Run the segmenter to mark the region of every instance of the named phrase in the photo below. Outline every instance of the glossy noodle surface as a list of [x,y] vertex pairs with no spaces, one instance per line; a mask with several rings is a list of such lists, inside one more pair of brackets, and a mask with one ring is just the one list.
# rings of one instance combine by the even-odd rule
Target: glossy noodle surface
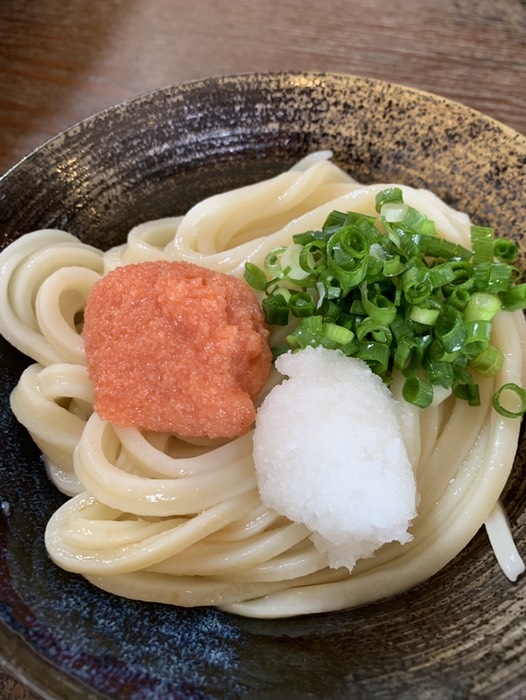
[[[322,154],[315,154],[281,175],[255,185],[211,197],[192,208],[185,216],[141,223],[129,233],[126,243],[105,253],[82,243],[66,232],[55,230],[38,231],[16,240],[1,255],[0,300],[5,311],[0,321],[1,334],[36,363],[25,371],[12,395],[12,409],[44,454],[50,479],[71,498],[52,517],[45,532],[48,552],[57,565],[85,576],[96,586],[122,596],[185,606],[214,605],[244,616],[280,617],[353,607],[399,593],[427,579],[454,558],[486,522],[501,566],[517,558],[498,502],[516,453],[520,422],[500,416],[490,405],[495,388],[507,382],[522,383],[525,336],[523,312],[497,314],[492,341],[504,351],[505,364],[495,377],[480,380],[481,405],[475,408],[453,398],[429,409],[406,408],[412,424],[411,452],[420,500],[410,542],[385,544],[373,557],[359,561],[354,570],[328,568],[326,556],[314,547],[309,529],[266,509],[259,496],[252,454],[252,432],[225,443],[182,439],[175,435],[114,426],[93,412],[93,394],[84,354],[81,319],[86,300],[95,282],[117,266],[154,260],[185,261],[242,278],[246,261],[260,265],[270,250],[290,243],[293,234],[320,227],[331,210],[374,213],[375,194],[390,183],[367,186],[357,183]],[[430,192],[401,186],[406,202],[434,220],[440,236],[469,246],[469,217],[451,209]],[[274,373],[261,398],[279,378]],[[511,579],[518,573],[511,565]]]

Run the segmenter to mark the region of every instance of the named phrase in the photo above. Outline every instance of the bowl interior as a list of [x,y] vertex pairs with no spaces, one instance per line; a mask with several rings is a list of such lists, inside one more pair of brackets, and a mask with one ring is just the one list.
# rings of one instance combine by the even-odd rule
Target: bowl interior
[[[501,574],[483,531],[449,566],[420,587],[392,599],[354,610],[278,621],[245,620],[210,609],[186,610],[119,599],[94,589],[82,579],[59,570],[48,561],[43,544],[44,524],[63,498],[45,478],[38,451],[10,413],[8,396],[27,360],[0,340],[0,427],[1,431],[0,502],[0,649],[10,665],[50,697],[197,698],[256,696],[260,698],[403,697],[519,696],[526,680],[524,639],[518,642],[526,605],[526,576],[513,585]],[[203,197],[276,174],[316,149],[332,149],[335,161],[362,182],[398,182],[430,189],[482,225],[493,225],[499,233],[514,237],[526,249],[525,197],[526,139],[489,118],[441,98],[388,83],[339,75],[282,73],[213,79],[162,90],[125,103],[78,125],[43,146],[0,179],[0,240],[3,245],[25,232],[39,228],[62,228],[103,249],[121,241],[131,226],[150,219],[182,213]],[[517,544],[526,553],[526,470],[522,437],[514,471],[503,497]]]

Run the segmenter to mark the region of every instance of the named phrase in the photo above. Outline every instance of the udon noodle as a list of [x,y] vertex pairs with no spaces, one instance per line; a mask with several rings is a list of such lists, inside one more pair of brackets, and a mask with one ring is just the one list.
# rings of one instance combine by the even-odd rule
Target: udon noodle
[[[146,222],[130,230],[126,243],[105,253],[60,230],[42,230],[20,237],[0,254],[0,332],[18,349],[33,359],[12,394],[12,409],[44,455],[50,479],[69,498],[52,517],[45,532],[49,556],[62,568],[81,574],[101,589],[126,597],[184,606],[213,605],[238,614],[256,617],[280,617],[347,608],[391,596],[420,583],[442,568],[464,548],[485,523],[499,562],[511,581],[525,568],[513,542],[499,499],[513,464],[521,422],[500,416],[490,405],[493,391],[505,382],[522,383],[525,329],[523,312],[499,312],[493,323],[493,342],[504,351],[505,363],[496,378],[480,379],[481,405],[475,408],[453,398],[426,409],[408,408],[413,426],[412,446],[420,503],[411,531],[414,540],[403,545],[395,542],[384,545],[373,557],[359,561],[354,570],[328,568],[326,556],[314,547],[309,530],[264,507],[258,494],[250,432],[225,444],[183,440],[172,434],[147,433],[111,425],[92,411],[93,396],[83,351],[82,312],[92,285],[115,266],[151,260],[182,260],[241,277],[247,260],[260,265],[268,251],[291,242],[292,234],[320,227],[331,210],[374,213],[374,195],[387,185],[362,186],[333,164],[324,153],[310,156],[288,171],[266,181],[211,197],[192,208],[185,216]],[[469,217],[450,208],[430,192],[402,186],[405,201],[434,220],[440,235],[469,247]]]

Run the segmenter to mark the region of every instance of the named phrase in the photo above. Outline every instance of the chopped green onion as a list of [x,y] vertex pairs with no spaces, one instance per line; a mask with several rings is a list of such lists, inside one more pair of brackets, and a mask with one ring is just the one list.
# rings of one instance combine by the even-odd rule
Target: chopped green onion
[[376,229],[376,217],[364,214],[350,211],[346,213],[344,223],[343,225],[348,226],[357,226],[364,230],[371,232],[376,231],[375,236],[380,234]]
[[[495,410],[502,416],[510,418],[521,418],[526,411],[526,391],[514,383],[505,383],[495,394],[492,400],[492,404]],[[507,405],[503,405],[501,397],[508,398]],[[514,406],[510,406],[510,398],[513,400]],[[510,394],[515,395],[510,397]]]
[[322,331],[325,337],[328,341],[336,343],[339,345],[345,345],[351,342],[354,337],[354,333],[350,330],[342,326],[340,326],[334,323],[324,323],[322,327]]
[[289,307],[290,311],[294,316],[299,317],[312,316],[315,309],[315,303],[312,295],[306,292],[301,292],[291,295],[289,302]]
[[264,263],[264,269],[267,274],[271,277],[279,279],[283,277],[283,270],[281,266],[280,261],[282,254],[286,251],[286,246],[282,246],[273,250],[269,252],[265,258]]
[[381,376],[387,371],[389,364],[389,359],[390,353],[389,348],[385,344],[372,341],[361,344],[356,353],[356,357],[367,362],[373,371]]
[[378,323],[370,317],[367,317],[356,324],[356,337],[360,342],[368,339],[388,345],[391,343],[393,335],[389,327]]
[[493,256],[494,234],[493,229],[485,227],[471,225],[471,231],[470,231],[473,254],[473,263],[476,265],[483,263],[491,263],[493,260]]
[[499,238],[494,240],[493,245],[493,255],[498,261],[509,263],[514,262],[518,256],[518,245],[512,240]]
[[399,255],[396,255],[388,259],[383,262],[382,272],[384,277],[392,277],[397,276],[402,274],[406,268],[406,264],[402,262]]
[[455,287],[452,291],[446,298],[446,303],[453,306],[455,308],[462,311],[466,306],[471,297],[471,295],[467,289],[463,287]]
[[470,260],[472,252],[460,245],[434,235],[419,233],[410,235],[411,242],[417,247],[421,254],[439,259],[454,260]]
[[318,303],[317,308],[317,312],[325,318],[323,319],[337,321],[342,317],[342,310],[339,305],[335,302],[329,299],[324,299]]
[[292,239],[294,244],[299,244],[304,246],[316,240],[324,242],[324,235],[322,231],[314,230],[293,234]]
[[430,268],[429,273],[430,282],[433,289],[439,288],[455,280],[455,270],[449,262],[436,265]]
[[414,208],[408,206],[403,217],[399,222],[400,227],[404,230],[408,230],[412,232],[423,233],[425,227],[425,235],[435,236],[436,232],[434,222],[430,222],[425,215]]
[[438,318],[441,312],[440,308],[430,308],[413,305],[410,309],[409,314],[409,318],[416,323],[431,326],[435,325]]
[[405,380],[402,390],[402,397],[409,403],[415,405],[421,408],[426,408],[431,405],[433,398],[433,388],[430,382],[422,378],[411,376]]
[[461,314],[458,310],[451,306],[446,306],[440,315],[435,325],[435,330],[436,336],[446,351],[451,353],[461,349],[467,336],[467,330]]
[[473,273],[474,286],[477,290],[491,293],[506,292],[510,286],[512,278],[513,270],[510,266],[505,263],[499,262],[493,262],[489,263],[484,263],[474,266]]
[[492,319],[502,306],[502,303],[498,296],[485,292],[475,292],[468,300],[463,312],[463,317],[466,323],[481,320],[491,321]]
[[387,188],[377,193],[375,199],[375,207],[377,212],[381,211],[383,205],[387,203],[394,203],[398,204],[403,203],[403,194],[401,188],[395,187],[390,187],[392,188]]
[[310,346],[316,347],[321,344],[321,340],[323,332],[323,320],[321,316],[314,315],[309,317],[301,318],[299,325],[295,329],[286,339],[289,345],[292,350],[301,349]]
[[483,320],[466,322],[467,335],[462,348],[462,352],[475,357],[478,356],[488,348],[490,343],[491,327],[491,321]]
[[282,294],[276,294],[274,295],[263,299],[262,304],[266,322],[270,325],[279,325],[283,326],[288,324],[289,308],[288,303]]
[[290,299],[292,295],[292,291],[287,287],[279,280],[270,280],[265,291],[268,297],[280,295],[288,304]]
[[267,284],[267,277],[261,269],[251,262],[246,262],[244,270],[244,279],[249,286],[258,291],[265,291]]
[[419,266],[413,266],[406,271],[402,277],[402,286],[404,295],[407,302],[412,305],[418,305],[425,301],[430,295],[432,291],[432,287],[428,268]]
[[384,202],[381,207],[380,212],[380,216],[385,219],[388,223],[393,223],[402,221],[406,215],[409,208],[409,206],[402,202]]
[[437,235],[437,231],[436,229],[435,222],[427,218],[421,222],[420,227],[420,233],[426,235]]
[[460,355],[459,351],[451,352],[446,351],[438,338],[434,337],[433,338],[429,345],[427,353],[427,359],[430,361],[441,361],[453,363],[453,362],[457,361]]
[[325,268],[319,274],[319,282],[321,282],[324,289],[324,297],[330,300],[342,299],[344,295],[342,292],[342,287],[340,281]]
[[471,290],[473,286],[473,265],[467,261],[464,260],[460,261],[451,261],[451,268],[454,273],[454,280],[453,280],[445,286],[444,290],[446,294],[452,293],[455,289],[462,288],[466,290]]
[[502,368],[504,361],[504,356],[501,350],[495,346],[490,345],[478,355],[472,358],[470,362],[471,365],[480,375],[488,377],[496,375]]
[[470,406],[480,406],[480,393],[478,385],[474,381],[470,374],[466,371],[463,371],[460,375],[453,383],[453,392],[457,398],[467,401]]
[[401,315],[397,315],[391,324],[390,328],[395,338],[397,343],[404,337],[413,337],[414,333],[411,326]]
[[431,361],[426,364],[426,369],[428,378],[432,385],[437,385],[449,390],[452,387],[455,377],[453,365],[448,361]]
[[508,311],[514,311],[526,308],[526,283],[523,283],[509,288],[502,296],[502,304],[504,309]]
[[423,357],[423,350],[420,344],[414,339],[407,337],[402,337],[394,353],[394,366],[401,371],[404,376],[408,376],[411,375],[421,366]]
[[367,259],[369,247],[365,238],[356,230],[342,229],[331,237],[327,244],[327,268],[329,272],[339,283],[343,291],[343,295],[347,294],[352,288],[358,286],[365,277],[367,270]]
[[313,240],[302,246],[298,261],[300,268],[309,275],[315,274],[318,268],[324,264],[325,260],[325,256],[326,242],[319,240]]
[[[288,246],[281,257],[280,264],[284,275],[290,279],[295,281],[299,281],[303,280],[309,276],[309,271],[301,267],[300,262],[300,255],[304,247],[299,244],[293,244]],[[314,259],[307,261],[310,267],[314,263]]]
[[395,317],[397,312],[396,308],[392,302],[386,297],[381,294],[373,294],[369,297],[369,290],[366,284],[362,284],[360,290],[362,295],[361,300],[366,313],[369,316],[380,325],[389,326]]
[[[471,229],[471,250],[440,237],[432,220],[404,202],[402,188],[391,187],[378,192],[375,203],[377,217],[351,212],[332,211],[320,229],[294,234],[292,245],[279,247],[267,254],[262,270],[252,263],[245,264],[244,278],[263,298],[262,304],[267,324],[281,326],[294,322],[285,344],[273,349],[274,357],[285,351],[320,346],[340,350],[346,355],[362,359],[389,385],[395,369],[406,375],[403,397],[418,406],[426,406],[450,393],[472,405],[480,405],[480,392],[474,376],[495,376],[503,366],[504,354],[491,343],[492,320],[500,310],[512,311],[526,308],[526,283],[521,283],[519,270],[511,264],[518,255],[515,242],[495,238],[491,228],[476,226]],[[519,412],[506,406],[502,409],[515,415]],[[512,389],[523,400],[522,389]]]
[[322,231],[325,232],[331,229],[338,229],[345,225],[347,218],[347,213],[333,210],[327,217],[323,225]]

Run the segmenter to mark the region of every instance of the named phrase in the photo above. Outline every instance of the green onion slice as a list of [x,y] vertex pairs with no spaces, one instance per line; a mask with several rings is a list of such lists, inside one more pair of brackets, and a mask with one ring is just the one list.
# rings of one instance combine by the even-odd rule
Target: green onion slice
[[289,306],[287,301],[283,295],[279,294],[275,294],[275,295],[265,298],[262,303],[262,307],[264,312],[266,322],[270,325],[278,325],[282,326],[287,325],[289,314]]
[[306,292],[300,292],[291,295],[289,302],[289,309],[292,314],[297,317],[304,317],[313,315],[315,308],[315,303],[312,295]]
[[383,205],[387,203],[403,204],[403,194],[401,188],[395,187],[391,187],[383,190],[378,193],[375,198],[375,207],[377,212],[380,212]]
[[268,280],[265,272],[251,262],[246,262],[244,270],[244,279],[249,286],[258,291],[263,291],[266,289]]
[[471,359],[470,364],[480,375],[488,377],[496,375],[502,368],[504,361],[504,355],[500,349],[493,345],[490,345],[478,355],[472,358]]
[[514,262],[518,256],[518,245],[512,240],[499,238],[494,240],[493,245],[493,255],[498,261],[509,263]]
[[[521,387],[514,383],[505,383],[494,395],[492,401],[492,405],[499,414],[505,417],[512,418],[521,418],[526,411],[526,391]],[[515,395],[510,398],[514,399],[513,403],[519,406],[509,407],[509,393]],[[508,405],[504,405],[503,400],[508,399],[507,403]]]
[[402,397],[409,403],[415,405],[421,408],[426,408],[431,405],[433,398],[433,388],[431,384],[428,380],[414,376],[406,378],[402,390]]
[[470,233],[473,252],[473,263],[476,265],[483,263],[492,263],[494,255],[493,251],[494,243],[494,236],[493,229],[487,227],[477,226],[471,226],[471,230]]

